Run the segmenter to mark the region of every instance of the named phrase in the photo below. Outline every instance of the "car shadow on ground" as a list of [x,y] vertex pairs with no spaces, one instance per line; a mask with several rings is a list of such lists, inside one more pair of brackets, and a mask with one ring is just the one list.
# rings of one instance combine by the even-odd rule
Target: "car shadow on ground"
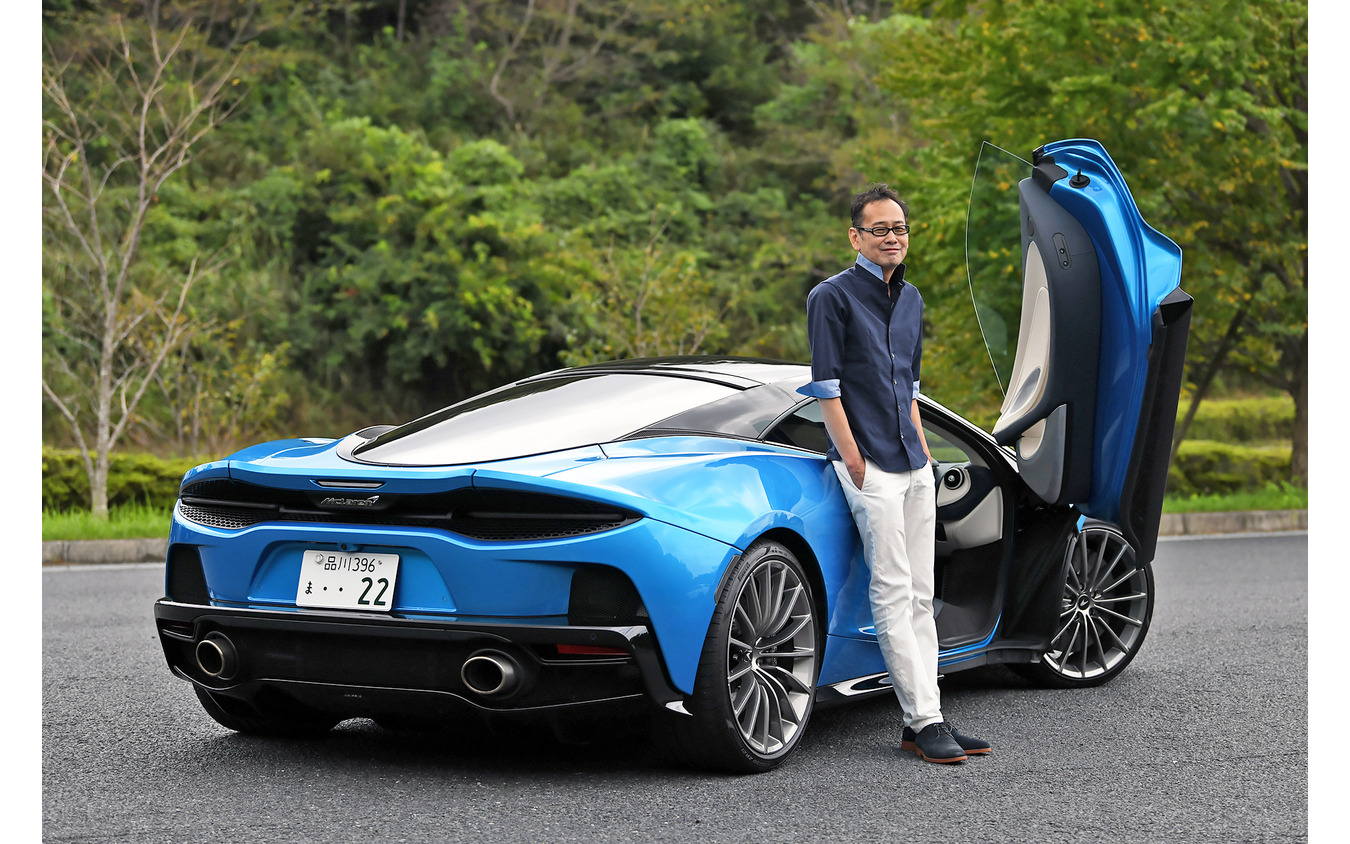
[[[508,777],[527,772],[536,776],[602,773],[606,776],[723,776],[687,767],[663,746],[661,736],[645,718],[613,716],[555,723],[507,721],[489,725],[470,717],[436,729],[410,728],[389,729],[368,719],[350,719],[319,738],[291,739],[227,734],[211,740],[226,755],[241,761],[251,758],[301,766],[321,756],[331,763],[395,768],[409,774],[441,775],[452,771],[490,777]],[[901,713],[895,698],[889,694],[815,711],[795,757],[811,757],[814,747],[857,746],[860,750],[899,743]],[[995,666],[965,671],[942,679],[943,698],[958,709],[979,709],[1003,695],[1022,693],[1035,686],[1004,668]]]

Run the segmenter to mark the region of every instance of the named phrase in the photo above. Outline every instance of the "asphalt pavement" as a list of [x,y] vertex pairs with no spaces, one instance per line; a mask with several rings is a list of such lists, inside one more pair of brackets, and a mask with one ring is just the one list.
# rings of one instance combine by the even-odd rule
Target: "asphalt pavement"
[[[1336,840],[1335,752],[1309,753],[1309,737],[1336,733],[1309,727],[1309,581],[1308,536],[1286,533],[1162,540],[1154,566],[1158,599],[1147,640],[1131,667],[1105,686],[1072,690],[1041,689],[1002,666],[984,666],[943,678],[944,713],[994,744],[993,755],[956,766],[929,765],[898,749],[901,715],[893,697],[817,711],[794,758],[767,774],[734,778],[666,765],[660,744],[606,726],[581,743],[557,741],[541,731],[449,727],[441,733],[401,733],[355,718],[316,740],[267,739],[231,733],[205,715],[188,685],[167,670],[150,609],[162,592],[162,565],[46,566],[42,572],[40,735],[30,720],[15,720],[11,744],[24,743],[40,775],[13,778],[9,805],[42,829],[16,833],[14,816],[5,820],[10,839],[65,844],[231,844],[247,840],[311,844],[466,841],[511,844],[850,842],[1141,844],[1152,842],[1303,844],[1309,837],[1310,766],[1321,760],[1321,841]],[[1334,697],[1318,708],[1334,719]],[[1335,682],[1335,668],[1317,675]]]

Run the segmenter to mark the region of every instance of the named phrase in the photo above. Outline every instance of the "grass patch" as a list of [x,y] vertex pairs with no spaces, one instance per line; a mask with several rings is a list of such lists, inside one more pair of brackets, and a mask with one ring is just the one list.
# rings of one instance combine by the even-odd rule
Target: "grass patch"
[[1198,494],[1183,496],[1166,496],[1163,508],[1164,513],[1223,512],[1266,510],[1305,510],[1308,506],[1308,494],[1306,488],[1295,487],[1285,482],[1277,483],[1267,483],[1262,489],[1220,494]]
[[172,510],[139,504],[110,507],[107,521],[97,519],[87,510],[56,511],[44,510],[42,520],[42,541],[75,540],[133,539],[167,537],[170,527]]

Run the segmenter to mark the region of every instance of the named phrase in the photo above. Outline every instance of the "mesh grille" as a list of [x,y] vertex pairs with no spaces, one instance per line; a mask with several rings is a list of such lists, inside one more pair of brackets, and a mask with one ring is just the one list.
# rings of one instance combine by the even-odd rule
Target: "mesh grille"
[[226,480],[196,482],[183,489],[179,509],[187,520],[218,529],[240,529],[263,523],[301,522],[433,528],[484,541],[537,541],[586,535],[610,530],[637,521],[639,515],[592,502],[543,494],[464,489],[449,492],[397,496],[394,505],[382,510],[346,509],[324,510],[316,506],[304,491],[282,490]]
[[580,568],[574,573],[571,584],[568,613],[569,624],[593,624],[640,623],[648,614],[632,581],[620,570],[608,567]]
[[210,527],[222,529],[239,529],[267,520],[267,516],[255,510],[233,510],[223,507],[218,508],[204,507],[183,503],[179,507],[184,518]]

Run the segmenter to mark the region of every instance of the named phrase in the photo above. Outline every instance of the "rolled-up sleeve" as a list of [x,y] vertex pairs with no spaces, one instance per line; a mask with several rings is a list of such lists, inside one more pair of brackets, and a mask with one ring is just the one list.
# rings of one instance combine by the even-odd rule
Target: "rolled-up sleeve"
[[837,398],[841,395],[840,379],[826,379],[813,381],[797,389],[798,393],[804,395],[822,399]]
[[807,296],[807,326],[811,357],[812,382],[798,389],[797,393],[818,398],[838,398],[841,394],[840,386],[843,368],[847,315],[842,291],[834,284],[827,281],[817,285]]
[[[923,333],[920,327],[915,343],[911,364],[911,371],[913,379],[913,399],[918,399],[920,392],[920,376],[923,340]],[[922,321],[923,305],[921,300],[920,307],[919,325],[922,326]]]

